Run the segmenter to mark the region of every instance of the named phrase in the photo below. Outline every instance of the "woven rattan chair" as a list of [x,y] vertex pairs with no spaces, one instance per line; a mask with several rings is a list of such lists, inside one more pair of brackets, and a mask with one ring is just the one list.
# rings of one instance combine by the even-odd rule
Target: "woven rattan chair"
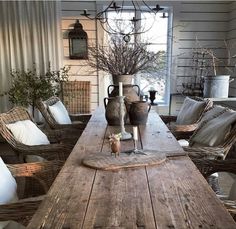
[[72,124],[58,124],[50,112],[50,111],[47,106],[51,106],[61,100],[57,97],[52,97],[45,101],[39,100],[38,100],[36,104],[37,107],[43,116],[50,128],[55,129],[70,129],[83,130],[86,126],[87,122],[88,122],[91,116],[90,114],[82,115],[84,114],[75,115],[77,114],[70,115],[70,118],[72,122]]
[[2,136],[9,144],[16,153],[22,160],[27,155],[35,155],[40,156],[48,160],[66,160],[68,156],[73,149],[74,143],[67,140],[62,131],[44,131],[48,138],[51,144],[45,145],[39,145],[31,146],[23,144],[15,139],[14,135],[11,132],[7,127],[6,124],[14,123],[15,122],[25,120],[29,120],[33,121],[31,117],[26,109],[22,107],[16,107],[5,113],[0,114],[0,133]]
[[[23,225],[27,226],[30,220],[34,214],[42,200],[44,196],[40,196],[38,195],[46,194],[54,180],[61,168],[63,163],[62,161],[49,161],[51,162],[25,163],[26,164],[7,165],[7,166],[14,177],[16,178],[17,182],[17,186],[18,190],[22,190],[21,183],[17,179],[24,177],[26,180],[26,182],[23,182],[24,198],[14,203],[0,205],[0,221],[11,221],[9,220],[15,221]],[[25,185],[28,189],[24,189]]]
[[[227,172],[231,173],[236,174],[236,161],[235,159],[225,160],[220,160],[200,159],[193,159],[193,161],[199,170],[206,179],[208,179],[210,176],[211,175],[218,172]],[[221,200],[225,206],[234,218],[236,221],[236,200],[229,200],[226,198],[222,199]]]
[[210,100],[209,99],[205,100],[202,98],[196,97],[192,98],[192,99],[198,102],[205,102],[205,107],[201,114],[199,116],[196,122],[190,124],[184,125],[180,125],[176,124],[177,116],[167,115],[160,115],[161,119],[165,122],[164,123],[168,125],[170,130],[177,138],[181,135],[182,138],[189,138],[194,131],[198,126],[201,119],[204,113],[210,109],[213,105],[213,102]]
[[201,158],[220,159],[220,160],[225,159],[232,146],[235,144],[236,140],[236,123],[234,123],[231,128],[230,132],[224,142],[216,147],[199,147],[201,146],[196,147],[192,147],[191,144],[192,144],[191,140],[194,135],[194,133],[191,137],[189,141],[191,146],[183,147],[184,149],[192,159]]

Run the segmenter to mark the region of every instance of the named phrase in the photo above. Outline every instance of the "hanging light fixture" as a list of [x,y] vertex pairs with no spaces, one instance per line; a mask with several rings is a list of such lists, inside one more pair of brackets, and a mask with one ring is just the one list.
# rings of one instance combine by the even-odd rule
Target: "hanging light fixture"
[[92,20],[98,20],[100,23],[104,31],[105,31],[109,34],[117,34],[122,35],[125,41],[127,42],[130,40],[130,36],[139,34],[144,33],[151,29],[155,21],[155,17],[158,12],[164,9],[157,4],[153,7],[148,5],[146,1],[130,1],[129,5],[125,4],[126,1],[122,0],[121,5],[117,5],[115,1],[111,1],[103,10],[99,12],[93,17],[91,15],[88,10],[84,9],[81,15]]

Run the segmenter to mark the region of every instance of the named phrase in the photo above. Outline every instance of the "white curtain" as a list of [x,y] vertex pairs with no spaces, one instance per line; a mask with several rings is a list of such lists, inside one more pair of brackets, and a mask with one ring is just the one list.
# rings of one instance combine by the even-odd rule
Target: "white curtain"
[[[1,1],[0,4],[0,94],[8,91],[11,84],[10,69],[24,70],[31,69],[34,63],[39,67],[40,71],[43,72],[48,68],[49,61],[53,70],[58,70],[61,66],[62,62],[61,15],[60,2],[56,1]],[[8,96],[0,96],[0,112],[4,112],[10,108],[10,105],[8,101]]]

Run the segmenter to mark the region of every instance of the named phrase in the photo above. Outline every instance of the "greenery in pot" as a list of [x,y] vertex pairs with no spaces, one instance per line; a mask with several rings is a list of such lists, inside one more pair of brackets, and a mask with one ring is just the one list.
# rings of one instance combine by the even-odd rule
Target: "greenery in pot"
[[133,75],[139,72],[144,72],[146,73],[156,71],[163,67],[163,65],[165,62],[165,51],[160,51],[156,53],[148,50],[149,43],[145,42],[125,43],[119,36],[115,36],[108,42],[108,46],[102,46],[98,45],[97,47],[89,47],[89,57],[88,64],[92,67],[99,70],[106,72],[110,74],[114,77],[120,75]]
[[38,73],[36,66],[34,65],[32,69],[24,70],[11,70],[12,81],[12,85],[10,89],[7,93],[9,96],[9,101],[17,105],[21,105],[26,107],[30,105],[32,106],[33,112],[34,115],[35,103],[37,99],[46,99],[53,95],[60,95],[62,88],[62,82],[68,80],[68,73],[69,69],[68,67],[64,67],[57,71],[52,71],[50,65],[49,66],[47,72],[43,74]]

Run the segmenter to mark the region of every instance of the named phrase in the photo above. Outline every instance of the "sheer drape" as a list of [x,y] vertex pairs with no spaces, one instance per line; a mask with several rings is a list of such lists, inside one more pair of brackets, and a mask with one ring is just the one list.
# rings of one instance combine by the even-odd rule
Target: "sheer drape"
[[[60,69],[62,61],[61,48],[61,31],[60,27],[61,23],[60,10],[60,2],[54,1],[2,1],[0,4],[0,94],[7,91],[11,84],[10,69],[32,69],[33,62],[43,72],[47,69],[49,61],[53,69]],[[0,96],[0,112],[6,111],[9,107],[8,98],[7,96]]]

